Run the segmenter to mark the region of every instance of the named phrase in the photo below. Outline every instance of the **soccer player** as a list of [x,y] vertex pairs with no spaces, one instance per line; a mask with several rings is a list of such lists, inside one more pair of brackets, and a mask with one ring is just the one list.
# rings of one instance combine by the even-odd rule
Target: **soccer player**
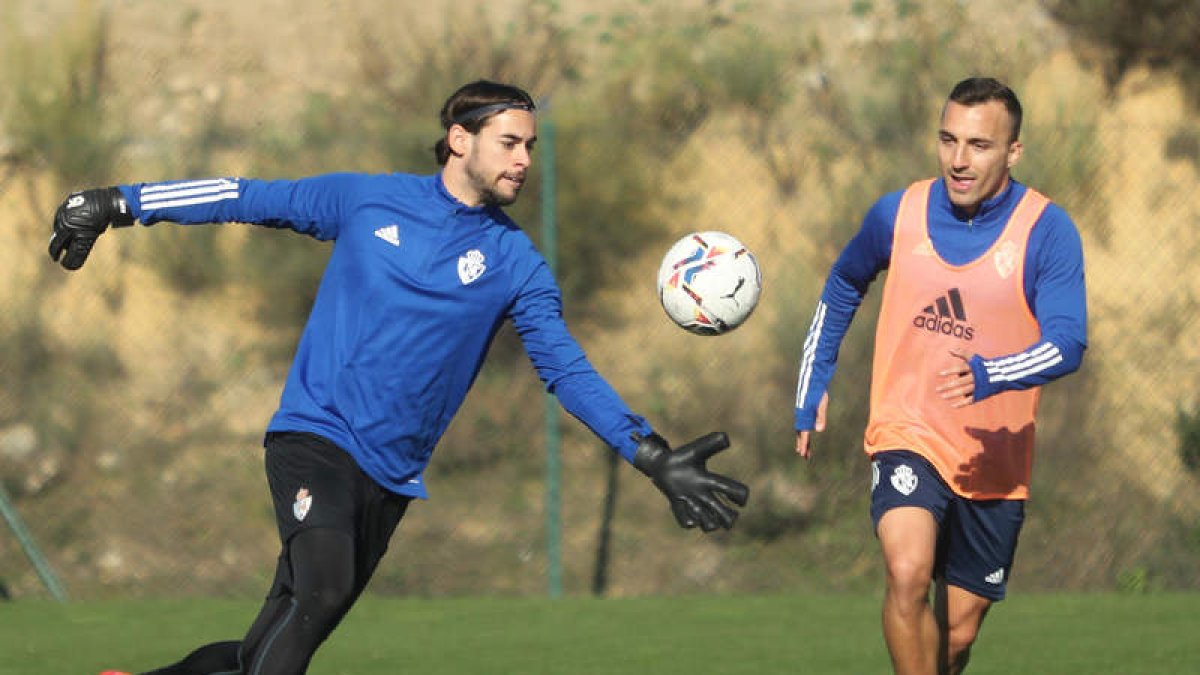
[[871,514],[885,561],[886,587],[882,611],[883,633],[896,674],[961,673],[991,603],[1004,599],[1029,490],[1039,386],[1077,370],[1086,346],[1086,301],[1080,234],[1065,211],[1009,174],[1024,152],[1019,137],[1023,111],[1014,91],[993,78],[969,78],[955,85],[942,109],[937,145],[941,175],[881,197],[867,213],[861,227],[831,268],[803,348],[795,409],[796,453],[809,459],[813,433],[824,430],[830,380],[842,339],[872,280],[888,269],[877,327],[865,448],[872,461]]
[[500,207],[514,203],[525,181],[536,139],[535,105],[528,93],[516,87],[482,80],[466,84],[450,96],[440,112],[444,135],[433,148],[442,171],[428,176],[337,174],[291,180],[216,179],[136,184],[86,190],[69,195],[55,215],[49,253],[67,269],[78,269],[105,228],[170,221],[180,224],[242,222],[289,230],[335,243],[276,411],[265,432],[265,466],[282,544],[275,579],[259,615],[242,640],[209,644],[156,673],[176,675],[223,673],[274,675],[304,673],[314,653],[366,587],[411,499],[428,497],[422,476],[434,448],[468,391],[503,320],[512,321],[540,378],[565,408],[650,479],[666,496],[681,527],[730,528],[749,494],[745,484],[706,470],[706,459],[729,444],[724,434],[713,433],[673,450],[642,417],[634,414],[590,364],[563,321],[560,292],[542,255]]

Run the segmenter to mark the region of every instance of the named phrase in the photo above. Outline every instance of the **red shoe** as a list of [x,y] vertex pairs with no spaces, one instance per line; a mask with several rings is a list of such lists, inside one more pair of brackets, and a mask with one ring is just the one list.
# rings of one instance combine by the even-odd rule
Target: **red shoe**
[[100,672],[99,675],[133,675],[123,671],[108,670]]

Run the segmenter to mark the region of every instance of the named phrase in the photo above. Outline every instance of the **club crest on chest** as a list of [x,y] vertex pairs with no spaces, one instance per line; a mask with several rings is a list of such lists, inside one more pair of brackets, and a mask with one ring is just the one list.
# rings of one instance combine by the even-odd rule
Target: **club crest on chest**
[[472,249],[459,257],[458,262],[458,275],[462,284],[467,285],[477,280],[486,271],[485,257],[482,252],[477,249]]

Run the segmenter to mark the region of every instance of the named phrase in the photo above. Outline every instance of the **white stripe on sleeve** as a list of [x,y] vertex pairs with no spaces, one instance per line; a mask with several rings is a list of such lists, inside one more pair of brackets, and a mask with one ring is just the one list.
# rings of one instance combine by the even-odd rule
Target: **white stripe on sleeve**
[[238,198],[238,184],[234,179],[216,179],[142,186],[139,196],[142,209],[158,209],[181,206],[188,206]]
[[1030,350],[1000,359],[983,361],[989,379],[994,382],[1015,381],[1028,376],[1037,374],[1062,362],[1063,358],[1061,351],[1057,346],[1050,342],[1044,342]]
[[802,350],[802,354],[796,400],[796,407],[801,408],[808,391],[811,379],[816,350],[819,342],[825,319],[827,306],[822,300],[818,304]]

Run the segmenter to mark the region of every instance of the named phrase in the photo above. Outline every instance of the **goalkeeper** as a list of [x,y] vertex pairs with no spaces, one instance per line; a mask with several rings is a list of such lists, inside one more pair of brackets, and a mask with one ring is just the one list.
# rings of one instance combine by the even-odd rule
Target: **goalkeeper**
[[563,321],[559,289],[544,258],[501,207],[514,203],[526,179],[536,138],[535,104],[520,88],[482,80],[462,86],[442,106],[441,123],[446,132],[434,149],[441,172],[425,176],[337,174],[294,180],[219,179],[139,184],[87,190],[69,195],[55,215],[49,254],[67,269],[81,268],[99,235],[112,227],[168,221],[183,224],[242,222],[289,230],[335,242],[276,411],[265,433],[265,465],[282,545],[274,581],[259,615],[242,640],[209,644],[155,673],[178,675],[221,673],[276,675],[303,673],[313,655],[367,585],[411,499],[428,497],[422,476],[434,448],[469,389],[502,322],[511,319],[540,378],[562,405],[663,491],[680,526],[708,531],[732,527],[749,494],[744,484],[707,470],[706,459],[729,444],[724,434],[715,433],[674,449],[626,404],[590,364]]

